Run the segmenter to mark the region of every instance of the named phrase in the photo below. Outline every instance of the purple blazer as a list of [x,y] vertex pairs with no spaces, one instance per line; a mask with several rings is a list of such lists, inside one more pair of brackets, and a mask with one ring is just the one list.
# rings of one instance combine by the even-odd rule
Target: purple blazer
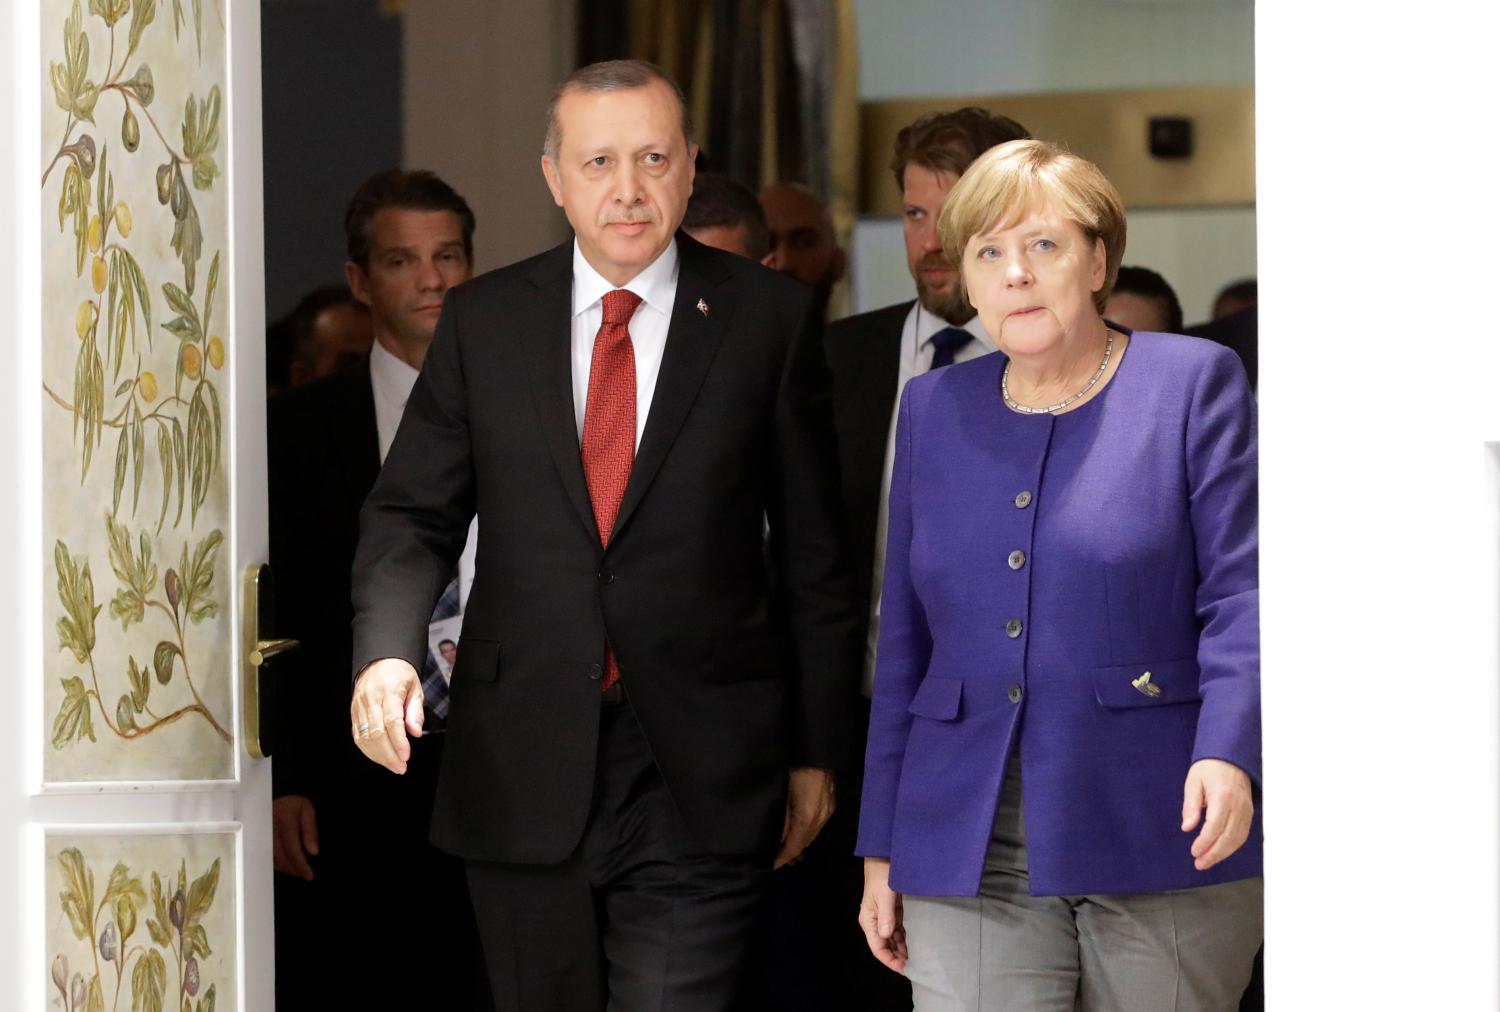
[[[1242,367],[1232,352],[1205,339],[1137,332],[1106,390],[1085,405],[1061,416],[1024,416],[1005,409],[998,386],[1006,357],[999,353],[914,378],[902,394],[897,431],[877,663],[857,854],[890,858],[892,888],[916,895],[976,895],[1007,760],[1021,761],[1031,892],[1040,895],[1164,891],[1261,875],[1256,429],[1254,402]],[[1192,868],[1191,835],[1180,830],[1183,783],[1191,762],[1204,758],[1224,759],[1247,771],[1257,789],[1257,814],[1249,839],[1235,855],[1205,873]]]

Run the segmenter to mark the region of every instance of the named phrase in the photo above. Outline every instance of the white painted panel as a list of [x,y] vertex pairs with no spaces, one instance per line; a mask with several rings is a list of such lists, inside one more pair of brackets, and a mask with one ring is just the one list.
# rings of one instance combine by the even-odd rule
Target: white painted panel
[[[1500,341],[1495,320],[1495,147],[1489,124],[1500,75],[1493,51],[1498,18],[1492,5],[1437,0],[1399,17],[1391,7],[1262,3],[1257,28],[1262,556],[1268,1009],[1492,1010],[1500,1006],[1500,674],[1497,670],[1496,530],[1500,514],[1485,444],[1500,437]],[[1407,141],[1379,156],[1371,146],[1396,124],[1414,125]]]
[[[42,825],[86,833],[117,824],[138,830],[243,828],[233,865],[222,869],[241,947],[226,971],[233,980],[216,992],[218,1009],[271,1009],[273,1001],[268,764],[236,754],[237,783],[159,784],[154,792],[81,786],[71,793],[37,794],[51,721],[43,700],[43,657],[57,651],[57,635],[44,627],[43,602],[56,594],[50,546],[42,543],[41,487],[41,263],[39,223],[45,221],[36,180],[54,151],[41,151],[41,112],[53,99],[45,53],[56,49],[51,29],[42,37],[38,1],[0,4],[0,43],[7,85],[0,109],[0,239],[7,271],[0,271],[0,315],[11,338],[0,343],[0,518],[0,638],[13,649],[12,703],[0,711],[0,1009],[48,1009],[51,958],[42,929],[58,898],[47,893]],[[204,19],[225,18],[230,73],[216,157],[230,204],[228,252],[220,284],[225,300],[213,330],[223,327],[232,387],[224,391],[225,466],[233,475],[225,608],[232,613],[225,630],[239,630],[238,576],[247,562],[265,558],[263,244],[261,203],[259,5],[204,4]],[[100,98],[97,128],[111,143],[111,164],[120,129],[118,95]],[[107,609],[114,580],[100,576],[95,600]],[[157,6],[154,30],[171,31],[171,8]],[[133,209],[140,235],[154,199]],[[171,131],[182,112],[180,104],[169,111],[156,107]],[[242,652],[237,634],[226,631],[229,654]],[[229,720],[240,727],[238,696],[234,692]],[[167,307],[155,304],[158,326]],[[123,41],[129,18],[117,28]],[[93,53],[100,68],[106,54]]]

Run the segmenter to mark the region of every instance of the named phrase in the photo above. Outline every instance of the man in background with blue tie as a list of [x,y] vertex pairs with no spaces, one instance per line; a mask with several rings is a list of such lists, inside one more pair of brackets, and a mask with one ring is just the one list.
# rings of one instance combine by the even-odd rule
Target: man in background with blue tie
[[[407,777],[398,777],[365,761],[344,730],[351,690],[348,675],[352,652],[351,570],[358,533],[358,513],[386,458],[433,336],[446,290],[472,276],[473,215],[465,200],[430,172],[393,170],[374,175],[357,189],[346,212],[347,280],[351,294],[370,309],[375,343],[361,366],[299,387],[271,401],[268,418],[271,560],[276,581],[276,635],[300,640],[302,649],[277,665],[273,808],[276,909],[278,1007],[296,1009],[345,1004],[353,996],[348,971],[369,955],[369,881],[395,867],[409,870],[419,884],[409,903],[432,928],[421,974],[382,974],[378,986],[357,988],[361,1009],[478,1009],[490,1006],[462,864],[426,842],[444,737],[433,734],[416,743]],[[423,705],[436,729],[447,715],[450,664],[435,655],[453,636],[473,577],[474,530],[432,614],[430,649],[421,670]],[[384,834],[369,836],[370,812],[378,810]]]
[[[898,133],[890,167],[901,193],[906,260],[917,287],[916,299],[846,318],[828,325],[825,341],[833,382],[845,524],[849,535],[866,651],[859,728],[867,728],[879,622],[880,584],[884,561],[886,506],[893,453],[894,421],[901,388],[914,376],[997,350],[962,291],[957,269],[945,260],[936,225],[949,190],[977,156],[995,145],[1031,136],[1019,123],[972,106],[920,118]],[[825,930],[809,932],[808,966],[826,968],[853,1006],[868,1010],[910,1009],[910,990],[905,980],[870,959],[860,930],[849,918],[862,896],[862,863],[851,856],[858,817],[859,784],[841,784],[841,805],[808,860],[834,865],[815,874],[830,892],[819,908],[828,911]]]

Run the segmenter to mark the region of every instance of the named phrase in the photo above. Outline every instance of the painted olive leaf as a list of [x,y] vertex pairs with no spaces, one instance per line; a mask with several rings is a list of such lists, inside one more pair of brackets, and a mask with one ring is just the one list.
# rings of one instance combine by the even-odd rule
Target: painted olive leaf
[[95,621],[102,606],[95,606],[93,582],[87,561],[70,555],[65,544],[60,540],[56,542],[54,560],[58,575],[58,593],[67,614],[57,622],[62,649],[70,649],[81,664],[87,661],[95,646]]
[[76,161],[70,160],[64,172],[64,177],[59,198],[58,212],[59,230],[64,228],[69,215],[75,214],[79,186],[83,185],[84,179],[82,171]]
[[155,531],[159,534],[163,527],[171,497],[174,457],[170,429],[166,424],[156,426],[157,438],[157,450],[162,473],[161,485],[162,493],[160,512]]
[[[133,52],[137,48],[144,30],[154,21],[156,10],[156,0],[134,0],[132,7],[132,15],[129,33],[129,50]],[[143,98],[143,104],[149,104],[150,98]]]
[[148,348],[152,346],[153,337],[151,331],[151,302],[143,271],[135,257],[126,250],[121,248],[120,252],[127,274],[129,283],[134,290],[135,300],[145,326],[148,342]]
[[214,571],[219,550],[223,541],[222,533],[215,529],[199,542],[189,560],[185,543],[180,571],[183,581],[183,610],[195,625],[217,613],[218,605],[212,598]]
[[104,1012],[105,1006],[102,983],[97,972],[90,981],[84,1008],[85,1012]]
[[151,882],[151,899],[154,916],[147,921],[148,933],[156,945],[167,948],[172,941],[167,926],[169,922],[166,901],[162,891],[161,879],[158,873],[152,871]]
[[114,903],[114,912],[115,920],[120,932],[120,939],[122,948],[134,933],[137,925],[136,905],[127,898],[122,897]]
[[100,443],[104,426],[104,367],[98,352],[96,339],[98,326],[97,314],[94,314],[82,341],[75,367],[74,386],[74,436],[78,437],[78,424],[82,423],[83,458],[82,463],[82,477],[87,476],[94,448]]
[[220,860],[216,858],[206,872],[194,880],[187,894],[188,898],[185,925],[189,927],[199,924],[213,902],[220,875]]
[[177,219],[172,235],[171,244],[183,263],[185,284],[190,292],[194,287],[197,261],[201,259],[203,236],[200,219],[196,208],[189,199],[182,215]]
[[192,954],[202,959],[212,955],[212,951],[209,945],[206,930],[200,922],[188,928],[184,933],[185,945],[191,944]]
[[118,436],[114,468],[114,479],[112,489],[112,502],[111,511],[117,513],[128,467],[129,440],[128,426],[122,426]]
[[177,510],[174,520],[174,528],[180,524],[185,497],[185,482],[187,473],[186,462],[186,443],[183,426],[175,416],[172,420],[172,438],[176,477]]
[[206,502],[218,460],[219,412],[218,399],[212,383],[205,380],[197,384],[190,402],[186,432],[186,448],[191,484],[191,512],[194,522],[199,510]]
[[128,668],[128,678],[131,689],[130,693],[132,706],[135,713],[139,714],[143,712],[149,701],[151,683],[150,670],[137,664],[135,657],[130,657]]
[[[193,339],[197,339],[202,333],[197,310],[189,295],[178,286],[168,281],[161,288],[169,306],[179,314],[179,318],[187,322],[178,325],[193,335]],[[165,324],[165,328],[180,336],[184,336],[172,325],[179,322],[174,319],[173,323]]]
[[153,947],[136,962],[131,976],[132,1012],[163,1012],[166,983],[166,966],[161,953]]
[[88,867],[80,851],[76,848],[65,848],[58,857],[63,883],[63,889],[59,896],[62,908],[67,916],[76,937],[92,943],[92,913],[94,909],[94,885],[92,872]]
[[[143,621],[147,600],[158,583],[158,570],[152,559],[151,539],[142,531],[139,537],[139,554],[133,549],[128,528],[107,514],[106,523],[110,542],[109,559],[112,570],[122,585],[112,600],[110,607],[111,615],[121,621],[123,628],[128,629],[131,623]],[[141,425],[132,426],[138,429]]]
[[211,984],[203,997],[199,1000],[196,1012],[214,1012],[216,1004],[216,985]]
[[139,879],[131,875],[128,866],[121,862],[117,862],[111,873],[102,903],[107,905],[124,898],[134,904],[143,904],[146,899],[145,891]]
[[211,333],[210,324],[214,300],[218,284],[220,259],[220,253],[216,252],[211,263],[206,286],[204,305],[202,317],[201,332],[206,335]]
[[54,722],[51,742],[54,748],[61,749],[74,741],[86,736],[92,741],[97,741],[92,725],[91,704],[81,677],[59,679],[65,694]]
[[[133,463],[132,482],[133,493],[132,506],[132,517],[138,509],[146,454],[144,419],[138,402],[132,401],[131,407],[132,415],[129,430],[131,434]],[[146,544],[146,535],[142,533],[142,543]]]
[[112,27],[130,11],[130,0],[89,0],[89,12],[102,18],[107,26]]
[[78,0],[74,0],[71,14],[64,24],[64,63],[51,63],[50,69],[51,81],[58,106],[79,120],[93,122],[93,110],[98,98],[98,87],[88,80],[89,40],[82,27],[82,14]]

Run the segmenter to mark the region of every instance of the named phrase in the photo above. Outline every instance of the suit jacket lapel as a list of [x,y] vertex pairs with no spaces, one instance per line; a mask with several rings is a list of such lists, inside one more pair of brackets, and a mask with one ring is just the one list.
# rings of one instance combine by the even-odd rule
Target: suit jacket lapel
[[585,527],[597,543],[599,537],[582,465],[573,394],[571,349],[572,239],[539,258],[528,280],[537,288],[536,298],[516,308],[516,325],[527,337],[523,343],[528,349],[528,371],[532,396],[544,438],[568,496]]
[[870,335],[868,353],[859,358],[860,371],[855,382],[855,395],[846,399],[850,430],[863,437],[853,441],[861,458],[856,466],[860,473],[871,474],[877,499],[883,480],[887,442],[898,391],[903,332],[907,311],[883,319],[880,331]]
[[[704,247],[681,232],[676,233],[679,253],[679,276],[664,355],[646,424],[611,538],[612,544],[647,492],[682,427],[723,338],[725,328],[734,308],[732,287],[724,284],[730,274]],[[700,301],[709,309],[705,312],[699,308]]]
[[347,493],[358,511],[372,488],[380,471],[379,440],[371,375],[367,357],[361,365],[348,374],[344,393],[336,409],[330,412],[329,421],[339,451],[338,456],[345,475]]

